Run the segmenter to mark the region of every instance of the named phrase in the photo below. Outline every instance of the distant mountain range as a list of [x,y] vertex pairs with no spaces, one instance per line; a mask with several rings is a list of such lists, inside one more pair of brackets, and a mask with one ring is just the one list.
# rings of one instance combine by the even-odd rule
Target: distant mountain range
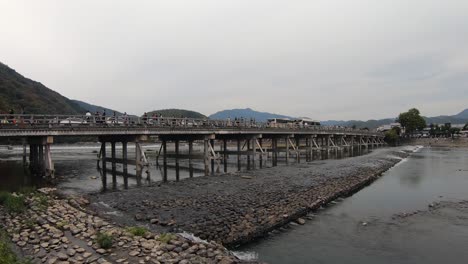
[[[375,128],[387,124],[394,122],[398,118],[390,118],[375,120],[369,120],[365,121],[355,120],[346,121],[332,120],[321,121],[321,125],[336,126],[342,126],[351,127],[354,125],[358,128],[365,128],[363,127],[371,128]],[[468,109],[466,109],[461,112],[455,115],[449,116],[448,115],[432,117],[424,117],[427,124],[442,124],[446,123],[457,124],[464,124],[468,123]]]
[[38,114],[82,114],[86,111],[76,103],[54,91],[46,87],[42,84],[24,77],[13,69],[0,62],[0,113],[7,113],[11,109],[13,109],[15,113]]
[[261,112],[253,110],[250,108],[247,108],[243,109],[235,109],[225,110],[217,112],[216,113],[209,116],[210,119],[223,119],[232,118],[230,119],[239,118],[253,118],[257,121],[260,122],[264,122],[271,118],[294,118],[289,116],[265,112]]

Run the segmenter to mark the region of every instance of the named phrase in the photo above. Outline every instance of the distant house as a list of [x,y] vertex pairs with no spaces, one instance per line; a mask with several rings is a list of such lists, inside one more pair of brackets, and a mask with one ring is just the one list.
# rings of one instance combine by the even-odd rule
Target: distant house
[[395,123],[391,123],[389,124],[383,125],[377,128],[377,131],[381,132],[385,132],[390,130],[396,127],[400,128],[402,131],[403,133],[403,129],[400,123],[396,122]]

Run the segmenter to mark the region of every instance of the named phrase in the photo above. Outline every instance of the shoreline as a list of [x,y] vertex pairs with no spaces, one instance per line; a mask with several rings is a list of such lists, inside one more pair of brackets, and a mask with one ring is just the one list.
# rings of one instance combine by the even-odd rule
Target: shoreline
[[448,138],[424,138],[412,139],[408,141],[408,144],[413,145],[421,145],[427,147],[439,147],[460,148],[468,148],[468,137],[461,137],[459,138],[454,138],[456,139]]
[[120,223],[146,226],[153,231],[172,232],[185,231],[203,239],[215,241],[229,248],[250,242],[265,235],[274,230],[294,221],[304,224],[303,216],[340,197],[350,196],[379,178],[383,173],[408,156],[412,149],[408,147],[378,149],[367,155],[338,160],[323,160],[289,166],[281,166],[253,171],[188,179],[175,183],[161,184],[118,192],[90,195],[91,206],[99,215]]

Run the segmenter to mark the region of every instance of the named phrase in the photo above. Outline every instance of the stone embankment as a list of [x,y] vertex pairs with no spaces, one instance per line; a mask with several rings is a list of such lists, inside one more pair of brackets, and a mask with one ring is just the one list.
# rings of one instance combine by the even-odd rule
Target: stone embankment
[[318,208],[339,197],[350,195],[376,179],[384,172],[408,155],[412,150],[411,146],[390,149],[378,149],[368,155],[338,160],[324,160],[288,166],[281,166],[246,172],[216,176],[194,178],[181,181],[122,191],[94,195],[90,197],[93,207],[102,215],[127,224],[143,224],[154,230],[185,231],[203,239],[214,240],[226,246],[231,246],[248,242],[294,220],[303,225],[305,219],[298,219],[309,212]]
[[0,228],[5,230],[11,238],[12,243],[17,247],[22,254],[31,259],[33,263],[63,263],[184,263],[238,263],[237,258],[232,255],[222,246],[214,242],[195,241],[175,234],[156,234],[143,229],[140,230],[141,234],[135,236],[129,228],[122,228],[88,212],[82,207],[89,203],[84,199],[60,199],[41,189],[48,194],[42,195],[29,194],[24,196],[25,207],[23,212],[13,213],[7,212],[6,207],[0,206]]

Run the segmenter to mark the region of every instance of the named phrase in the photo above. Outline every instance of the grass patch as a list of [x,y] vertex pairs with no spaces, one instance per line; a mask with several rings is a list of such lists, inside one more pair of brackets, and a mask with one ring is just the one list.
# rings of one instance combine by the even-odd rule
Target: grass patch
[[156,239],[159,241],[167,244],[170,240],[174,239],[177,237],[173,234],[169,233],[163,233]]
[[56,225],[58,229],[63,230],[66,225],[70,225],[69,224],[67,221],[63,220],[62,220],[58,222],[57,223]]
[[9,193],[6,196],[6,197],[2,204],[5,208],[7,212],[12,213],[20,213],[24,212],[26,208],[25,204],[25,200],[23,196],[16,196]]
[[112,247],[113,241],[113,236],[105,233],[98,233],[97,236],[96,241],[99,246],[104,249],[108,249]]
[[34,220],[30,218],[29,218],[25,220],[24,223],[29,229],[35,228],[34,227],[36,224],[35,220]]
[[33,263],[29,260],[22,260],[16,256],[16,255],[11,248],[9,243],[9,239],[7,235],[4,231],[0,229],[0,264],[22,264]]
[[36,191],[36,187],[32,186],[23,186],[25,187],[21,187],[18,191],[19,194],[22,194],[27,196],[31,194],[34,194]]
[[34,195],[38,202],[38,207],[42,210],[46,210],[48,208],[49,204],[49,197],[46,195],[38,192],[34,194]]
[[146,228],[137,226],[135,227],[127,227],[126,230],[129,233],[135,236],[143,236],[149,231]]
[[0,191],[0,205],[4,205],[3,204],[8,196],[11,195],[9,192],[4,191]]

